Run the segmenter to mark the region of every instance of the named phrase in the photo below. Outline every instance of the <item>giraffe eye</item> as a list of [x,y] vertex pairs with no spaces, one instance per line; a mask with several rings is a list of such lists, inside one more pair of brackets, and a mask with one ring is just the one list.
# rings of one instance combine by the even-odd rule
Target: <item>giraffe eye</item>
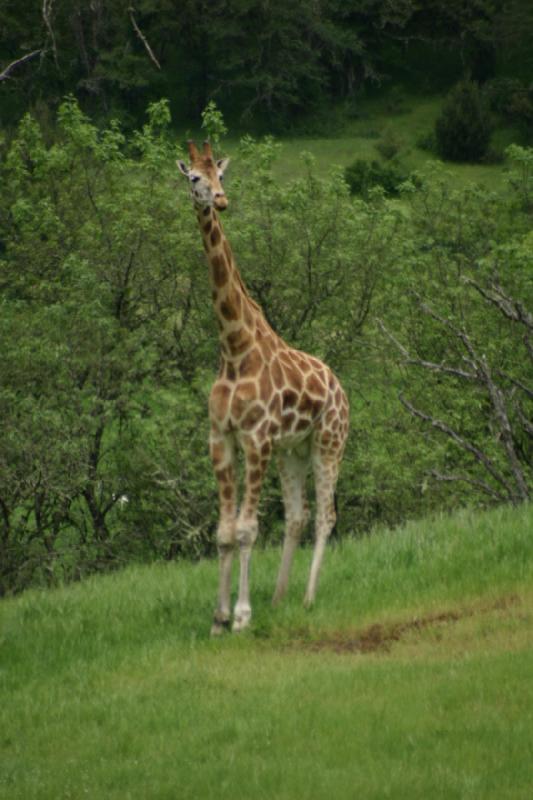
[[199,180],[199,176],[192,176],[191,178],[191,182],[195,183]]

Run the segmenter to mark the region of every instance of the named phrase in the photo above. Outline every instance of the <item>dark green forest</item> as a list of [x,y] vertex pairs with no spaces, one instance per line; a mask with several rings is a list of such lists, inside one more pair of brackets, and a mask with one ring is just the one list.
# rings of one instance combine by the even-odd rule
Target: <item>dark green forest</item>
[[[272,325],[291,345],[316,354],[336,370],[351,399],[351,432],[339,483],[337,536],[360,536],[377,527],[469,504],[523,503],[531,497],[533,478],[533,10],[526,0],[499,1],[324,0],[289,3],[249,0],[105,2],[0,0],[0,421],[0,594],[68,580],[135,561],[198,557],[215,553],[216,489],[207,450],[207,395],[218,366],[218,341],[202,247],[189,197],[174,165],[184,155],[184,131],[191,128],[210,138],[219,156],[225,155],[226,124],[237,138],[226,182],[230,206],[223,223],[245,282]],[[300,175],[278,179],[283,147],[270,134],[292,136],[330,119],[352,118],[367,98],[399,84],[413,95],[438,92],[444,109],[427,144],[453,166],[433,162],[423,170],[404,170],[386,150],[374,164],[366,163],[325,169],[307,152]],[[453,162],[490,164],[492,130],[507,125],[512,140],[498,156],[506,168],[503,185],[458,182]],[[262,501],[261,541],[279,542],[283,528],[282,504],[275,471],[270,470]]]
[[298,0],[288,3],[281,0],[83,0],[0,0],[1,123],[5,125],[17,119],[29,106],[44,113],[45,108],[56,107],[67,93],[73,93],[85,110],[101,118],[120,116],[125,124],[138,124],[148,103],[163,97],[169,98],[174,125],[195,125],[208,100],[215,99],[227,118],[272,131],[293,127],[301,118],[323,113],[331,103],[357,104],[358,93],[398,80],[422,89],[441,88],[465,76],[484,83],[497,75],[528,81],[532,79],[533,8],[528,0]]

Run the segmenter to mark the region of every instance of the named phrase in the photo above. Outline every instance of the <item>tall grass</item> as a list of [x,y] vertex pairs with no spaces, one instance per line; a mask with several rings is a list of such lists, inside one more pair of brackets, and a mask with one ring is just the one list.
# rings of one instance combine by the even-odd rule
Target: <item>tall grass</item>
[[[210,641],[208,631],[216,587],[216,562],[129,567],[126,571],[51,591],[32,591],[1,603],[0,797],[10,798],[293,798],[358,797],[527,798],[531,795],[533,727],[532,698],[533,513],[526,507],[442,517],[340,544],[328,551],[316,607],[307,613],[301,605],[311,551],[299,551],[288,601],[276,611],[269,606],[280,552],[270,549],[254,553],[253,579],[254,625],[250,634]],[[316,645],[337,633],[358,632],[371,624],[410,619],[447,609],[459,610],[456,621],[412,630],[390,648],[368,655],[340,654]],[[509,604],[496,601],[511,596]]]

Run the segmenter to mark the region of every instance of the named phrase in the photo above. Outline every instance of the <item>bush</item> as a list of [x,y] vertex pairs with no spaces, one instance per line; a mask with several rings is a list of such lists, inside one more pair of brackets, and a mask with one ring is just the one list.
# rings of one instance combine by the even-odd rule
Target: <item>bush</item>
[[523,91],[523,86],[520,80],[516,78],[503,77],[496,78],[489,82],[484,88],[484,92],[491,111],[498,115],[507,116],[509,104],[515,94]]
[[402,148],[403,144],[402,140],[394,130],[387,126],[384,131],[378,142],[375,145],[377,150],[384,159],[389,161],[397,156]]
[[369,162],[362,159],[357,159],[345,169],[345,179],[348,184],[351,193],[367,197],[370,189],[380,186],[388,196],[398,195],[400,185],[406,180],[407,176],[397,164],[393,163],[383,165],[376,161]]
[[520,80],[511,78],[499,78],[491,82],[487,89],[487,97],[491,110],[502,118],[505,123],[510,123],[518,127],[525,143],[532,141],[533,137],[533,84],[526,86]]
[[477,84],[469,80],[464,80],[455,86],[447,97],[440,116],[436,122],[435,129],[438,151],[441,157],[447,160],[462,162],[478,162],[483,160],[490,144],[491,127],[488,113]]
[[512,163],[514,168],[509,177],[509,183],[520,207],[527,212],[533,210],[533,148],[526,148],[513,144],[506,149],[506,154]]
[[416,146],[420,149],[434,154],[438,152],[437,142],[436,135],[434,130],[429,130],[424,132],[419,135],[416,141]]

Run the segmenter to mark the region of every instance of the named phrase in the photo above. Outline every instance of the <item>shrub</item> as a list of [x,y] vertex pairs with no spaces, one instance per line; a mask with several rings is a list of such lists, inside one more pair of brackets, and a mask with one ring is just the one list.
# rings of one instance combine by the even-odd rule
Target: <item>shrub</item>
[[448,160],[462,162],[477,162],[483,160],[487,152],[490,141],[491,128],[488,113],[477,84],[469,80],[464,80],[455,86],[447,97],[440,116],[436,122],[435,129],[438,151],[441,157]]
[[491,82],[487,89],[487,97],[490,108],[506,122],[510,122],[518,127],[522,135],[523,140],[527,143],[533,139],[533,84],[526,86],[520,80],[511,78],[500,78]]
[[397,156],[402,148],[403,144],[402,140],[394,130],[389,127],[386,127],[381,137],[375,146],[378,151],[383,158],[389,161]]
[[392,196],[398,194],[400,185],[406,180],[407,176],[399,166],[395,163],[391,163],[384,165],[376,161],[369,162],[362,159],[357,159],[345,169],[345,179],[348,184],[351,193],[367,197],[370,189],[379,186],[384,190],[385,194]]
[[504,116],[507,115],[509,104],[515,94],[523,91],[523,85],[519,79],[506,77],[501,77],[490,81],[484,88],[485,95],[490,109],[496,114]]
[[432,153],[437,153],[438,150],[437,145],[436,135],[434,130],[429,130],[424,132],[419,135],[416,141],[416,146],[420,149]]
[[531,211],[533,208],[533,147],[526,148],[513,144],[506,149],[506,154],[512,163],[514,168],[509,177],[509,183],[520,206],[525,211]]

